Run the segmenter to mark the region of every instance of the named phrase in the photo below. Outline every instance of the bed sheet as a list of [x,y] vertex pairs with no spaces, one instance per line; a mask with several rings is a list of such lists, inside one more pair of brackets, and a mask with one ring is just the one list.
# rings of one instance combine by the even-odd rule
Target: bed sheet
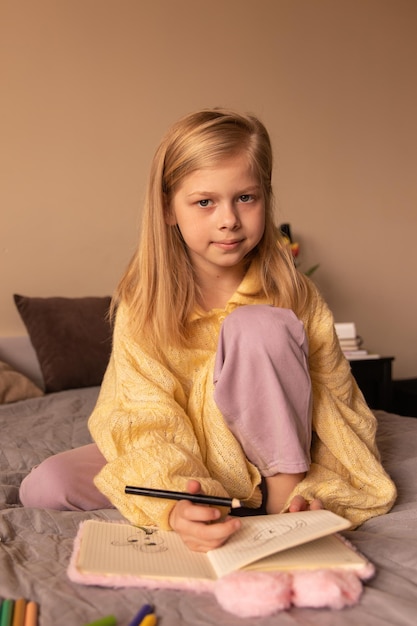
[[259,626],[345,626],[355,624],[367,626],[412,626],[416,623],[417,589],[417,420],[378,412],[378,440],[384,464],[396,483],[399,493],[396,505],[387,515],[370,520],[357,530],[344,533],[376,566],[377,574],[366,586],[358,606],[340,611],[295,608],[263,619],[242,619],[224,611],[211,594],[168,590],[120,589],[89,587],[69,582],[66,571],[79,523],[88,518],[117,520],[121,518],[116,510],[102,510],[91,513],[42,510],[21,507],[18,497],[19,484],[31,467],[51,454],[91,442],[87,428],[87,420],[96,400],[98,388],[88,388],[63,392],[0,407],[0,597],[24,597],[37,601],[40,606],[40,626],[78,626],[110,613],[116,615],[119,626],[127,626],[142,603],[149,602],[155,605],[158,615],[158,626],[236,626],[255,623]]

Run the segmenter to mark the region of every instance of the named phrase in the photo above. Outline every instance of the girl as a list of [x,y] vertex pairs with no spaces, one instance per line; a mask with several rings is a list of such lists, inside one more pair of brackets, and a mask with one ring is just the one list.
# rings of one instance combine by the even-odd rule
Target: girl
[[[115,324],[112,354],[95,410],[88,423],[95,443],[48,459],[26,478],[20,490],[23,504],[59,508],[91,509],[114,506],[135,525],[153,523],[176,530],[191,549],[205,551],[223,543],[240,525],[239,518],[227,517],[218,508],[124,494],[127,484],[234,497],[255,509],[262,504],[267,513],[325,507],[350,519],[354,526],[391,508],[395,498],[395,487],[380,465],[375,442],[375,419],[365,403],[338,344],[331,313],[312,283],[295,269],[290,252],[280,238],[273,221],[272,154],[268,132],[257,118],[215,108],[188,115],[173,126],[158,148],[152,164],[139,245],[114,297]],[[48,494],[41,494],[47,479]]]

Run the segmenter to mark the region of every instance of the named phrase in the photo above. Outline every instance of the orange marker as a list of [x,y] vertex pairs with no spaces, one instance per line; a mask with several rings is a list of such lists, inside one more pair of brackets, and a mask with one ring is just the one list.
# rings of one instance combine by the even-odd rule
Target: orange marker
[[14,606],[12,626],[24,626],[24,622],[26,606],[27,602],[24,598],[20,598],[15,601]]
[[35,601],[29,601],[26,606],[25,616],[23,626],[37,626],[38,620],[37,621],[38,613],[38,606]]

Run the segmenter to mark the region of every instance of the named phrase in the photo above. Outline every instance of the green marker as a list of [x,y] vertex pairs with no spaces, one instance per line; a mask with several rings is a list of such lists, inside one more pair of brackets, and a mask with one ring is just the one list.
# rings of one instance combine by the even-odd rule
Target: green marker
[[[85,626],[115,626],[117,625],[117,621],[115,616],[113,615],[109,615],[104,617],[84,625]],[[4,626],[1,623],[0,626]]]
[[1,611],[0,626],[11,626],[12,622],[12,618],[14,605],[14,600],[7,599],[2,602]]

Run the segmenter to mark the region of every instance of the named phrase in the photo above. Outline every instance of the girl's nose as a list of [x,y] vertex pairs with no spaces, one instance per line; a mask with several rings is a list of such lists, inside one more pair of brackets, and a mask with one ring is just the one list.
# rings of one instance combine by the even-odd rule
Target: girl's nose
[[236,208],[233,203],[223,203],[219,208],[219,216],[218,223],[220,229],[235,229],[240,225],[240,221],[238,212]]

